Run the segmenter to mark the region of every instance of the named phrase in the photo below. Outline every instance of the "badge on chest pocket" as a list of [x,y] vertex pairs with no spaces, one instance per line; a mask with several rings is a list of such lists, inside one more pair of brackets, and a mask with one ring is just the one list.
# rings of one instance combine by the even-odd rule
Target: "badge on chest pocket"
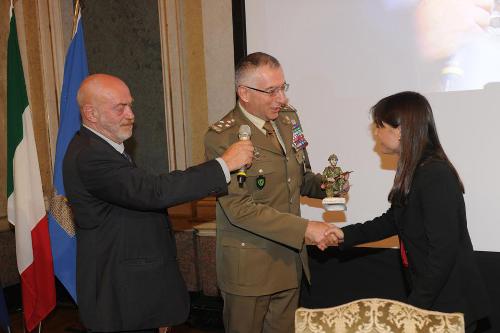
[[247,178],[248,187],[248,191],[250,192],[254,199],[259,201],[269,199],[266,196],[268,192],[269,188],[276,179],[273,175],[277,167],[281,167],[282,166],[277,166],[270,162],[256,162],[247,170],[248,180]]
[[264,187],[266,182],[266,178],[262,175],[259,175],[256,180],[256,186],[258,190],[262,190]]

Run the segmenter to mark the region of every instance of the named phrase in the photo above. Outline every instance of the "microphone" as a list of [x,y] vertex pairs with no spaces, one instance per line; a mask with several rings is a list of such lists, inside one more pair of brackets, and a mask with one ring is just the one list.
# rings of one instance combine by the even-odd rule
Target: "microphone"
[[[251,130],[249,126],[247,125],[241,125],[239,129],[238,136],[239,140],[242,141],[250,140],[251,134]],[[242,167],[241,167],[237,173],[237,180],[240,187],[243,187],[243,185],[246,180],[247,176],[246,171],[246,167],[244,166]]]

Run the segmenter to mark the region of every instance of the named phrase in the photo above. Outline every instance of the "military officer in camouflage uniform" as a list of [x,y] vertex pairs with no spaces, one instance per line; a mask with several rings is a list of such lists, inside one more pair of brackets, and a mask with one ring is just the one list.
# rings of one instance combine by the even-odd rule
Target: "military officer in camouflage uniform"
[[248,125],[251,129],[251,139],[255,150],[253,163],[246,171],[247,179],[241,186],[233,173],[228,195],[217,199],[217,277],[224,301],[224,323],[226,332],[287,332],[294,332],[294,312],[298,305],[299,287],[303,273],[309,279],[305,239],[323,249],[330,244],[336,244],[343,236],[339,230],[323,222],[310,221],[300,217],[300,195],[322,199],[326,194],[321,188],[321,175],[312,173],[305,148],[306,144],[296,110],[287,104],[285,93],[288,87],[280,63],[273,57],[263,53],[254,53],[246,57],[236,68],[236,85],[238,100],[236,107],[218,122],[211,126],[205,138],[206,158],[218,157],[229,145],[238,140],[239,126]]

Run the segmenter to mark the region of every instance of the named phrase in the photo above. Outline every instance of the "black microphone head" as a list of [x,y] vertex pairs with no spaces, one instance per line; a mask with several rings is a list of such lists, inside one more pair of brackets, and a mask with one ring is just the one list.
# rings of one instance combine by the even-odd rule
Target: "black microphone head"
[[238,134],[239,140],[249,140],[251,136],[251,129],[249,125],[248,125],[245,124],[240,126]]

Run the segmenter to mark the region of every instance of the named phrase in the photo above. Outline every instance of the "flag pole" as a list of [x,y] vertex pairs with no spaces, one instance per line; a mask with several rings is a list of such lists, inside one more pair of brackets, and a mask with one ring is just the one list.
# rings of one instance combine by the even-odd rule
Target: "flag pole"
[[[22,330],[23,332],[27,332],[27,329],[25,325],[24,312],[24,308],[22,304],[21,307],[21,315],[22,321],[21,319],[22,325]],[[14,16],[14,0],[10,0],[9,16],[11,21],[13,14]],[[10,326],[7,326],[7,332],[10,333],[11,333],[11,331]],[[9,30],[9,34],[10,36],[10,32]]]

